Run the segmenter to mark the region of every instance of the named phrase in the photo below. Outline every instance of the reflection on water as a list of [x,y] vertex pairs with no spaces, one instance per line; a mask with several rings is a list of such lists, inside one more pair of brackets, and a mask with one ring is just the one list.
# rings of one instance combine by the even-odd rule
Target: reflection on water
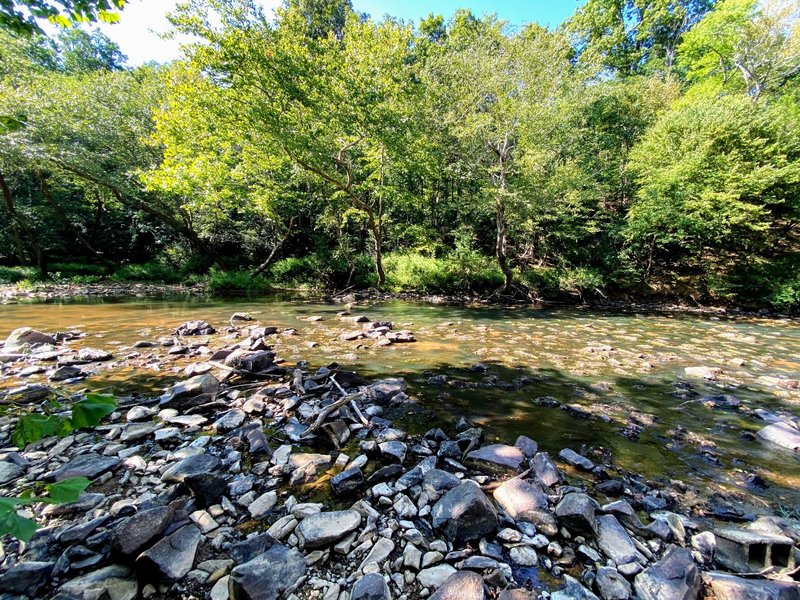
[[[771,488],[754,492],[776,502],[800,503],[800,460],[797,455],[742,436],[766,424],[749,413],[757,408],[799,415],[800,391],[775,386],[776,378],[800,378],[800,323],[791,320],[723,319],[687,315],[616,313],[572,309],[478,308],[391,302],[353,308],[355,313],[414,330],[418,343],[380,347],[370,341],[343,342],[338,335],[359,326],[336,319],[341,305],[270,299],[204,300],[107,299],[89,302],[24,303],[0,306],[0,338],[23,324],[49,332],[76,328],[90,334],[75,345],[107,348],[124,357],[134,341],[169,335],[180,322],[203,318],[222,330],[233,312],[247,312],[262,324],[297,328],[297,336],[277,336],[274,349],[287,361],[306,360],[314,367],[334,361],[351,366],[372,377],[404,376],[414,394],[448,424],[463,414],[487,429],[487,439],[509,440],[522,433],[536,439],[545,450],[557,453],[562,447],[602,447],[619,466],[651,476],[680,477],[733,490],[741,489],[746,475],[758,474]],[[188,359],[167,360],[163,348],[142,349],[141,368],[105,366],[89,381],[90,385],[154,393],[177,377]],[[711,408],[699,399],[704,395],[733,394],[741,403],[741,410]],[[705,366],[723,370],[715,382],[686,377],[684,367]],[[547,397],[591,411],[593,418],[583,419],[536,398]],[[429,376],[447,375],[447,385],[430,385]],[[488,367],[485,372],[469,368],[478,361]],[[307,321],[310,316],[324,317],[322,321]]]

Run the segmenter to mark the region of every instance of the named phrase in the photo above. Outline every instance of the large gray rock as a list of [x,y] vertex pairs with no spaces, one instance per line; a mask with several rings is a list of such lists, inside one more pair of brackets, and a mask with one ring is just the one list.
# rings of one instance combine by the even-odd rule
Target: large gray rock
[[612,515],[601,516],[596,518],[597,530],[597,543],[601,550],[618,565],[629,563],[637,559],[637,551],[635,546],[629,535],[616,518]]
[[24,327],[13,330],[7,337],[4,344],[4,350],[10,352],[16,352],[21,350],[27,345],[33,347],[33,346],[49,344],[50,345],[56,345],[56,340],[51,336],[28,327]]
[[511,479],[498,487],[494,492],[494,499],[511,518],[519,520],[534,522],[542,511],[548,512],[548,502],[546,496],[538,486],[521,479]]
[[168,536],[162,539],[137,557],[137,564],[144,568],[155,568],[167,578],[173,580],[178,580],[184,577],[192,568],[199,543],[201,539],[201,533],[195,525],[191,524],[180,528]]
[[370,396],[380,403],[385,403],[391,401],[396,395],[406,392],[407,385],[404,379],[400,378],[390,378],[375,382],[368,386],[367,391]]
[[134,574],[127,566],[113,565],[86,574],[73,579],[62,585],[59,590],[61,596],[76,600],[134,600],[139,597],[138,583]]
[[631,585],[616,569],[608,567],[600,567],[597,571],[595,579],[595,585],[603,600],[626,600],[630,597],[631,591]]
[[381,575],[374,573],[362,576],[354,585],[350,596],[350,600],[391,600],[391,595],[388,586]]
[[525,458],[525,456],[519,447],[502,444],[493,444],[478,449],[468,453],[465,460],[466,464],[476,469],[492,473],[501,474],[520,471]]
[[170,482],[181,483],[187,478],[211,472],[221,464],[220,458],[205,453],[189,456],[181,460],[166,470],[160,479],[164,482]]
[[461,571],[450,576],[437,590],[430,598],[430,600],[485,600],[484,586],[482,577],[476,573],[468,571]]
[[247,562],[236,567],[232,570],[228,584],[228,588],[230,600],[276,600],[290,590],[294,588],[307,572],[307,565],[303,556],[296,550],[280,544],[275,544],[261,555]]
[[118,523],[111,532],[111,546],[114,551],[126,555],[131,555],[139,551],[163,532],[173,519],[174,512],[170,507],[161,506],[150,509],[140,511]]
[[637,575],[634,581],[634,588],[638,596],[644,600],[663,600],[667,598],[671,600],[696,600],[702,587],[702,583],[699,571],[689,550],[675,546],[671,546],[662,559],[641,573]]
[[784,421],[780,421],[769,425],[760,430],[757,435],[763,439],[793,451],[800,449],[800,431]]
[[160,399],[160,405],[168,407],[179,404],[183,401],[205,395],[212,396],[218,392],[220,387],[220,382],[212,375],[207,373],[198,375],[170,387]]
[[791,582],[760,579],[744,579],[731,574],[719,572],[704,573],[704,578],[713,592],[716,600],[800,600],[800,586],[796,583]]
[[98,454],[90,453],[76,457],[53,471],[45,475],[44,478],[51,481],[59,481],[74,477],[84,477],[92,479],[108,471],[113,470],[119,466],[121,462],[120,458],[102,456]]
[[345,511],[322,512],[311,515],[302,520],[295,530],[302,546],[308,548],[315,548],[325,546],[337,541],[358,528],[361,523],[361,515],[353,510],[343,510]]
[[548,453],[544,452],[538,452],[531,461],[531,465],[534,471],[536,481],[537,481],[548,487],[552,487],[560,481],[561,475],[559,471],[552,461]]
[[587,494],[573,492],[566,494],[556,507],[555,512],[559,522],[569,530],[592,534],[596,531],[597,525],[595,515],[595,506],[591,498]]
[[495,508],[477,484],[471,481],[465,481],[457,487],[447,492],[434,506],[432,510],[433,527],[442,531],[452,542],[461,542],[479,539],[495,532],[498,525],[498,518]]

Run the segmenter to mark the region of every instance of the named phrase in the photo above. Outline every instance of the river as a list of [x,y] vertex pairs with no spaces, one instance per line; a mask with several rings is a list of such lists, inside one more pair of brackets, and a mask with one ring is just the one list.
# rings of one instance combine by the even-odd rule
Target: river
[[[412,329],[418,342],[380,347],[369,340],[342,342],[339,334],[360,327],[337,318],[342,304],[269,298],[245,299],[161,299],[123,298],[96,300],[25,301],[0,305],[0,340],[16,327],[28,326],[47,332],[79,330],[88,334],[74,345],[109,349],[118,358],[133,355],[132,343],[170,335],[178,324],[191,319],[206,319],[223,333],[232,312],[248,313],[263,324],[298,330],[296,335],[276,335],[274,349],[289,364],[305,359],[311,368],[337,361],[371,377],[405,377],[412,393],[434,417],[418,419],[408,428],[449,427],[462,415],[485,429],[488,439],[511,441],[522,433],[538,441],[542,448],[556,455],[564,447],[611,459],[615,465],[650,478],[679,478],[713,492],[745,492],[775,506],[800,506],[800,457],[751,435],[767,424],[753,413],[757,409],[800,416],[800,391],[785,384],[800,377],[800,322],[750,318],[731,319],[684,314],[620,312],[573,309],[494,308],[439,305],[394,301],[356,306],[351,310],[372,320],[393,321],[395,329]],[[123,395],[135,391],[151,395],[181,377],[181,369],[191,361],[154,349],[143,349],[136,361],[104,363],[83,385]],[[715,381],[687,376],[684,368],[701,366],[720,370]],[[18,383],[4,374],[0,386]],[[754,474],[766,485],[751,485]]]

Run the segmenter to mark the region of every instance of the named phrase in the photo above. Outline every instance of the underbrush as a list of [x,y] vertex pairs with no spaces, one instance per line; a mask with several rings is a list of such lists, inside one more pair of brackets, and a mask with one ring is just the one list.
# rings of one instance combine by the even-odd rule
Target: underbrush
[[209,272],[207,283],[209,289],[214,293],[223,294],[240,293],[253,294],[262,293],[268,290],[270,286],[266,279],[261,276],[252,277],[248,271],[223,271],[213,267]]
[[394,253],[387,255],[384,261],[387,288],[394,292],[412,291],[425,293],[436,292],[440,293],[479,292],[491,291],[503,285],[503,275],[493,260],[473,251],[465,251],[436,258],[413,253]]

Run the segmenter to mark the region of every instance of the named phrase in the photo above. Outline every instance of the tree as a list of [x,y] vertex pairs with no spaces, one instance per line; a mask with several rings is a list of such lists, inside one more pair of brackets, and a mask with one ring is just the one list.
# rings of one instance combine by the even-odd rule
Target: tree
[[59,32],[56,43],[59,68],[67,72],[76,73],[84,73],[92,71],[118,71],[123,69],[127,58],[121,51],[118,45],[97,28],[89,31],[79,28],[71,28]]
[[119,11],[123,9],[128,0],[0,0],[0,27],[5,28],[17,33],[43,33],[35,19],[46,19],[59,25],[67,27],[76,22],[95,22],[99,21],[111,23],[117,22],[119,18]]
[[577,51],[585,61],[596,64],[614,74],[625,76],[640,74],[648,70],[671,69],[675,62],[677,48],[684,34],[712,8],[715,0],[588,0],[565,24],[566,29],[573,37]]

